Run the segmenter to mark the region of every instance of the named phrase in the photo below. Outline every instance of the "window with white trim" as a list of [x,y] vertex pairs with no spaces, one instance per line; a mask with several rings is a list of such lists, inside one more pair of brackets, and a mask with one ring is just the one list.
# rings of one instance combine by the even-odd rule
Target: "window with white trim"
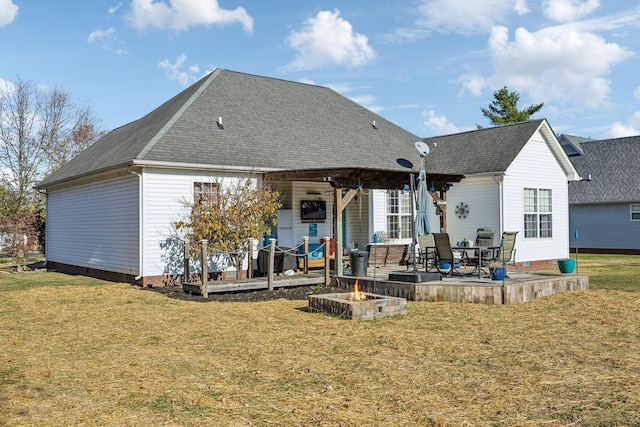
[[403,238],[401,239],[411,238],[412,232],[412,227],[411,204],[410,193],[399,190],[391,190],[387,192],[387,234],[390,239],[394,239]]
[[524,238],[552,238],[552,189],[546,189],[525,188],[523,193],[524,227]]
[[630,220],[633,221],[640,221],[640,204],[631,204],[630,207]]
[[194,204],[202,203],[204,205],[208,206],[212,206],[216,204],[218,200],[219,192],[219,184],[210,182],[194,182]]

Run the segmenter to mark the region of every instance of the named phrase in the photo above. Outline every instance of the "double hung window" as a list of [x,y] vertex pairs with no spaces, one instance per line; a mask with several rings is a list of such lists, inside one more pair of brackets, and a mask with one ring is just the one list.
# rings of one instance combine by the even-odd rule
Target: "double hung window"
[[552,238],[552,189],[547,189],[525,188],[523,193],[524,227],[524,238]]
[[399,190],[391,190],[387,192],[387,231],[389,239],[396,239],[400,238],[404,239],[411,238],[412,230],[411,202],[410,193]]

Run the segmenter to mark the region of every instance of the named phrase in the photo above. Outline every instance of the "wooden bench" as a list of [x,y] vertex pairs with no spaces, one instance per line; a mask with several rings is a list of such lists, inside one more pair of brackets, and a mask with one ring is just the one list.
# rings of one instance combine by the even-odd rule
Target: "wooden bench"
[[369,253],[369,265],[381,266],[394,265],[405,265],[402,263],[406,262],[407,250],[407,245],[403,244],[371,244],[367,246],[367,250]]

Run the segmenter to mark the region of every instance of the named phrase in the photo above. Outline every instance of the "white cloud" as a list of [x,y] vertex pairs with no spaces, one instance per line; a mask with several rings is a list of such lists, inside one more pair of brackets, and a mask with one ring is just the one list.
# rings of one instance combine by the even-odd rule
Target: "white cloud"
[[474,96],[481,96],[482,90],[486,85],[486,81],[483,77],[474,75],[464,79],[463,87],[468,91]]
[[[503,22],[510,13],[515,12],[521,15],[529,12],[526,0],[484,0],[471,2],[467,0],[423,0],[418,9],[420,17],[416,22],[418,29],[426,29],[443,33],[451,33],[470,34],[488,32],[492,26]],[[403,36],[402,31],[411,34],[414,30],[404,29],[396,35]]]
[[112,15],[118,10],[122,7],[122,3],[118,3],[117,5],[108,8],[108,12],[111,16]]
[[369,44],[366,36],[355,32],[349,22],[339,16],[340,12],[337,9],[333,11],[321,11],[315,17],[307,19],[300,31],[293,31],[286,39],[287,44],[298,52],[296,59],[286,66],[284,70],[309,70],[331,65],[337,65],[352,68],[363,66],[375,60],[376,54],[374,50]]
[[566,22],[576,20],[588,15],[598,8],[600,5],[600,0],[545,0],[542,2],[543,14],[549,19],[560,22]]
[[460,129],[448,120],[445,116],[437,116],[434,110],[427,110],[429,111],[424,111],[422,115],[428,119],[422,124],[427,128],[433,131],[434,135],[444,135],[449,134],[456,133],[460,132]]
[[601,37],[593,33],[576,31],[565,26],[554,26],[535,32],[530,32],[523,28],[517,28],[513,42],[509,40],[508,28],[502,27],[493,27],[489,41],[489,45],[495,74],[486,80],[493,89],[506,85],[512,90],[527,91],[534,102],[547,102],[553,100],[580,102],[589,107],[606,106],[611,89],[610,82],[606,77],[613,66],[633,56],[633,52],[614,43],[607,42]]
[[185,54],[180,54],[176,59],[175,63],[171,63],[170,60],[166,59],[162,61],[158,64],[158,68],[165,70],[165,76],[171,80],[177,81],[180,84],[185,87],[194,82],[202,75],[197,65],[193,65],[187,66],[185,71],[185,64],[187,57]]
[[520,15],[524,15],[530,12],[530,10],[527,4],[527,0],[516,0],[516,5],[515,3],[514,10]]
[[152,27],[164,29],[169,28],[177,31],[185,30],[194,25],[228,24],[238,22],[242,24],[245,31],[249,33],[253,32],[253,19],[244,8],[240,7],[233,10],[226,10],[219,7],[217,0],[169,0],[170,6],[163,2],[154,2],[154,0],[133,0],[131,4],[131,11],[127,18],[131,25],[140,30]]
[[632,126],[627,125],[623,125],[623,124],[619,122],[614,122],[611,126],[609,130],[603,135],[603,138],[619,138],[628,136],[632,136],[639,135],[640,131]]
[[0,0],[0,27],[10,24],[14,21],[17,15],[19,7],[15,4],[14,4],[12,0]]
[[123,43],[117,35],[116,28],[111,27],[106,30],[96,30],[90,33],[86,41],[91,44],[98,44],[103,48],[111,51],[117,54],[125,54],[127,53]]

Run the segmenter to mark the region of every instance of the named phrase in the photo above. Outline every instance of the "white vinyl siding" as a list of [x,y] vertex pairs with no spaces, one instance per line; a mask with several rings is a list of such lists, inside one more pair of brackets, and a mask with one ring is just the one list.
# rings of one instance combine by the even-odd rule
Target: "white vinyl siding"
[[[518,262],[567,258],[569,249],[568,198],[568,187],[567,178],[556,158],[540,134],[536,133],[515,159],[505,173],[503,186],[504,196],[504,220],[503,231],[520,231],[516,239],[517,257]],[[544,220],[544,225],[551,224],[550,237],[538,238],[525,237],[524,227],[525,209],[524,188],[530,188],[550,190],[551,194],[549,212],[544,212],[545,216],[552,213],[552,217]],[[537,226],[539,230],[540,224],[538,219]]]
[[222,186],[229,185],[238,180],[237,175],[207,175],[194,172],[188,173],[181,171],[172,172],[164,170],[147,169],[143,172],[144,192],[144,211],[143,220],[144,228],[143,243],[144,247],[143,268],[144,276],[178,275],[182,273],[183,267],[183,244],[182,236],[178,234],[173,226],[175,222],[186,217],[190,211],[190,205],[194,200],[194,184],[198,182],[203,183],[219,182]]
[[[462,182],[454,184],[447,193],[447,222],[450,239],[454,244],[465,239],[475,241],[478,227],[496,232],[495,243],[498,243],[500,228],[500,185],[490,176],[466,177]],[[461,203],[466,203],[469,208],[469,213],[465,219],[458,218],[455,213],[455,207]],[[439,228],[439,217],[428,217],[432,230],[437,232]],[[435,212],[435,205],[427,208],[428,213]]]
[[138,275],[138,176],[126,175],[65,189],[51,190],[47,193],[47,231],[46,256],[48,261],[114,272]]

